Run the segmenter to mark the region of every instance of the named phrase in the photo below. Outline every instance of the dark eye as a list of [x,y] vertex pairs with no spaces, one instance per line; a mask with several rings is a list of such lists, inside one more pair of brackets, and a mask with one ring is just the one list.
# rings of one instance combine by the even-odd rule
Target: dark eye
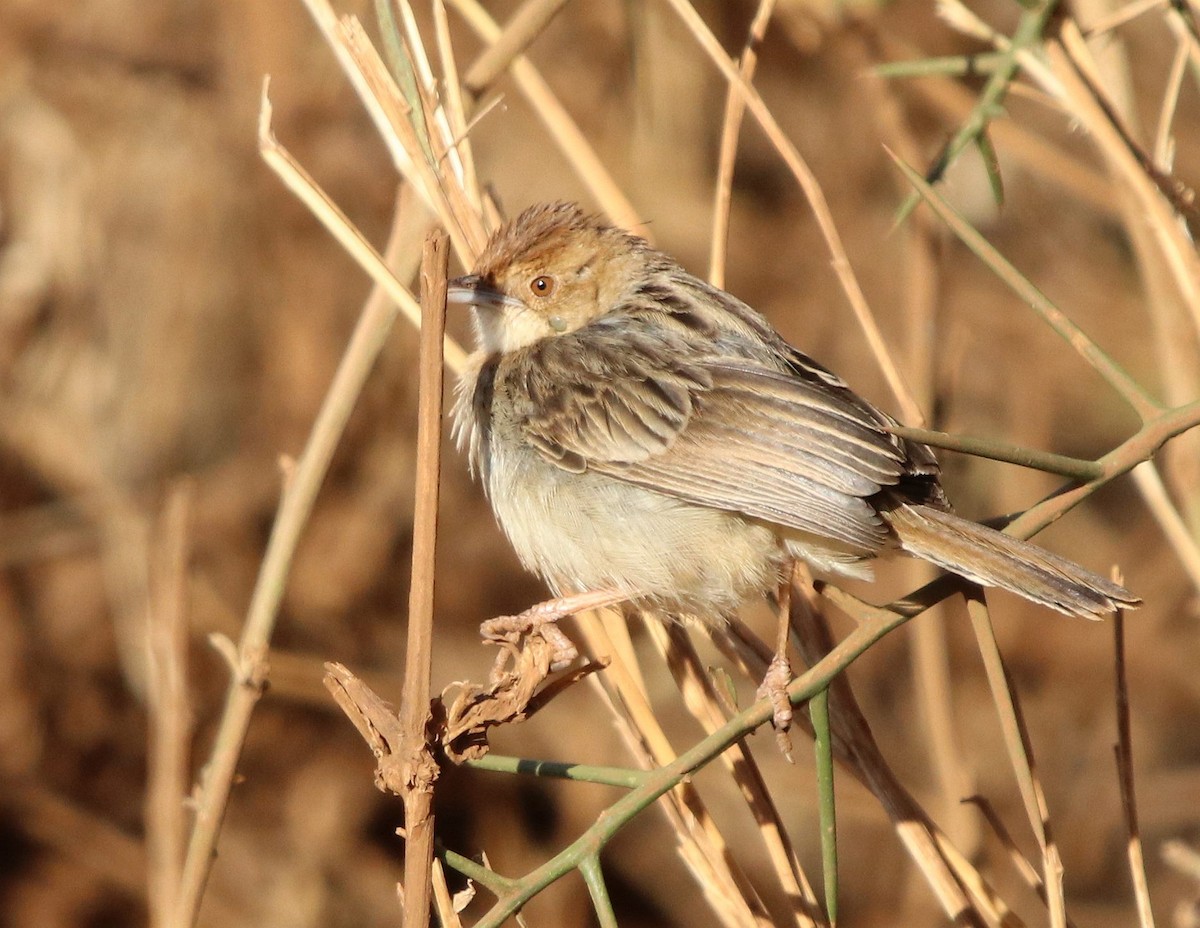
[[552,295],[556,288],[556,282],[554,278],[550,276],[543,275],[535,278],[530,282],[530,289],[534,295],[544,297]]

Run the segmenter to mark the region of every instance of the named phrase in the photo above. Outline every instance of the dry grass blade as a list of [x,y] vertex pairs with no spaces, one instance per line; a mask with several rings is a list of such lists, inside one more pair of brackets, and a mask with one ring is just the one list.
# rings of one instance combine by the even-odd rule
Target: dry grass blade
[[886,343],[854,273],[824,194],[812,170],[785,134],[756,90],[744,80],[736,67],[688,0],[667,0],[708,55],[743,99],[799,184],[809,202],[831,255],[831,263],[876,359],[902,411],[902,418],[911,424],[922,425],[925,421],[923,412],[913,398]]
[[[949,862],[953,858],[942,849],[953,845],[900,782],[883,756],[845,675],[838,675],[829,687],[834,757],[872,792],[889,818],[903,847],[919,870],[946,915],[964,925],[995,925],[987,894],[979,894],[984,904],[975,905],[965,889],[971,885],[986,885],[981,875],[973,873],[962,852],[953,852],[963,871],[972,872],[972,879],[961,879]],[[808,583],[794,583],[791,591],[789,618],[793,638],[806,665],[815,669],[846,644],[836,645],[824,614]],[[876,623],[886,625],[896,621],[896,615],[839,595],[838,605],[862,623],[861,629]],[[828,586],[822,596],[834,592]]]
[[[433,891],[434,902],[438,916],[439,925],[443,928],[463,928],[454,897],[451,896],[445,877],[444,869],[440,860],[435,858],[432,865]],[[474,891],[468,890],[471,896]]]
[[[537,70],[524,56],[516,56],[509,65],[514,80],[553,140],[602,209],[615,223],[625,228],[647,234],[642,218],[629,201],[587,139]],[[495,43],[501,35],[500,28],[481,5],[474,0],[449,0],[469,25],[485,42]]]
[[[355,259],[376,285],[386,292],[392,302],[415,327],[421,327],[421,312],[419,304],[409,291],[397,278],[380,255],[303,168],[276,139],[271,129],[271,105],[267,95],[268,85],[264,82],[260,121],[259,140],[262,157],[288,187],[299,197],[334,236],[351,257]],[[465,368],[466,353],[454,340],[447,336],[443,347],[445,362],[456,374]]]
[[1062,33],[1063,46],[1049,45],[1047,51],[1050,69],[1057,84],[1062,87],[1063,101],[1083,127],[1096,142],[1114,174],[1122,181],[1122,186],[1135,196],[1171,273],[1184,305],[1191,312],[1195,330],[1200,332],[1200,265],[1193,247],[1160,189],[1147,175],[1142,164],[1134,157],[1121,134],[1113,127],[1109,115],[1097,102],[1094,91],[1080,76],[1074,63],[1088,58],[1086,47],[1076,29],[1065,27]]
[[[714,286],[724,289],[733,177],[739,138],[745,110],[745,101],[732,85],[727,90],[718,157],[716,176],[708,278]],[[749,34],[739,62],[739,74],[747,84],[752,82],[757,62],[757,47],[762,43],[777,0],[760,0],[749,29]]]
[[[340,20],[326,0],[304,0],[306,7],[313,18],[376,127],[378,134],[387,147],[397,171],[406,176],[416,170],[410,152],[402,144],[393,128],[392,119],[377,94],[377,87],[373,87],[352,50],[345,20]],[[436,204],[427,198],[426,204],[432,211],[437,212]],[[422,186],[418,186],[423,197],[429,192]]]
[[182,869],[187,837],[184,798],[189,790],[192,713],[187,685],[189,632],[187,608],[191,518],[195,486],[183,479],[170,489],[156,533],[155,560],[151,567],[151,612],[148,630],[148,703],[150,724],[146,799],[146,851],[149,868],[148,881],[153,923],[161,928],[168,926]]
[[[422,237],[444,226],[465,271],[502,218],[495,198],[554,200],[575,191],[627,229],[646,232],[636,189],[669,206],[671,249],[689,267],[707,258],[719,283],[735,244],[750,306],[786,297],[811,309],[796,340],[868,390],[881,366],[909,421],[937,412],[951,429],[1002,436],[1011,424],[1036,445],[1110,450],[1095,462],[950,435],[926,438],[1049,468],[1070,481],[1009,526],[1023,537],[1130,470],[1148,509],[1124,507],[1131,484],[1115,487],[1056,537],[1093,560],[1124,551],[1145,604],[1118,659],[1121,773],[1137,896],[1119,892],[1126,861],[1101,851],[1120,813],[1096,798],[1087,689],[1057,690],[1094,671],[1095,647],[1060,648],[1039,664],[1038,730],[1068,728],[1039,772],[1056,815],[1052,828],[998,654],[989,668],[1019,788],[1004,819],[1032,860],[1016,866],[1052,909],[1031,922],[1067,924],[1055,837],[1071,853],[1072,904],[1104,924],[1150,924],[1149,892],[1169,914],[1180,879],[1144,862],[1138,839],[1185,828],[1193,769],[1164,768],[1187,728],[1171,710],[1197,693],[1178,617],[1200,585],[1200,433],[1175,440],[1200,422],[1200,267],[1184,219],[1195,128],[1186,80],[1200,78],[1196,1],[1139,0],[1092,25],[1107,34],[1090,49],[1079,43],[1085,6],[1028,0],[1055,18],[1026,45],[1006,38],[956,0],[944,0],[955,22],[1002,52],[912,63],[904,73],[957,74],[882,83],[869,73],[905,37],[924,51],[958,41],[935,16],[909,18],[886,6],[832,12],[801,3],[568,4],[565,0],[372,0],[380,31],[346,0],[305,0],[295,5],[226,4],[195,40],[193,15],[116,30],[106,19],[77,56],[78,24],[48,8],[9,38],[0,114],[0,720],[0,839],[5,837],[4,912],[15,925],[145,921],[154,926],[395,921],[391,887],[402,878],[405,925],[445,924],[574,923],[593,899],[605,928],[630,897],[664,920],[746,928],[827,923],[798,862],[817,858],[807,771],[777,770],[763,703],[740,709],[722,670],[710,673],[679,627],[633,624],[614,610],[579,618],[593,655],[561,672],[545,635],[515,640],[509,682],[441,686],[492,656],[462,623],[507,611],[531,592],[460,461],[441,475],[456,537],[438,553],[438,672],[430,673],[433,526],[440,377],[470,362],[413,299]],[[902,602],[870,608],[826,585],[802,600],[816,615],[804,645],[812,664],[787,690],[791,705],[828,693],[832,752],[857,781],[837,775],[841,840],[843,921],[1018,928],[1032,897],[988,838],[1002,880],[975,869],[982,818],[954,804],[965,788],[944,761],[955,707],[979,698],[980,664],[952,662],[931,616],[846,674],[849,665],[927,605],[964,590],[964,581],[944,575]],[[938,146],[939,121],[980,115],[979,87],[1016,59],[1025,83],[1005,88],[1007,111],[986,113],[1014,208],[983,222],[1015,267],[1034,268],[1087,315],[1086,332],[1139,379],[1117,385],[1144,419],[1141,428],[1095,379],[962,249],[933,212],[880,240],[905,178],[890,172],[880,139],[918,165]],[[340,756],[353,731],[319,687],[321,661],[343,659],[330,682],[408,808],[404,877],[367,774]],[[1053,486],[1042,476],[951,457],[946,482],[1004,495],[970,507],[1007,510]],[[262,100],[257,171],[228,134],[247,127],[244,88],[268,68],[289,86]],[[717,643],[757,683],[771,649],[720,628]],[[1132,92],[1093,76],[1104,45],[1128,51]],[[1139,694],[1139,802],[1134,810],[1125,686]],[[1026,629],[1041,613],[1008,603],[1022,662],[1035,659]],[[211,721],[204,754],[189,758],[189,698]],[[431,780],[437,787],[441,837],[460,845],[429,860]],[[864,295],[879,292],[897,317],[885,345]],[[189,652],[188,625],[212,640],[230,673]],[[395,671],[405,594],[414,637],[404,680]],[[988,778],[1006,744],[991,738],[966,767]],[[498,727],[521,756],[474,758]],[[195,475],[194,513],[180,491],[161,505],[178,472]],[[1199,857],[1172,843],[1173,864],[1194,881]],[[374,286],[360,313],[346,303],[365,273]],[[867,596],[908,580],[890,564]],[[1113,117],[1149,114],[1154,138]],[[421,450],[402,424],[421,404]],[[489,848],[506,877],[464,856]],[[983,205],[964,174],[964,214]],[[819,310],[846,298],[859,319]],[[425,385],[414,386],[417,333]],[[681,685],[670,689],[655,642]],[[411,541],[415,570],[395,569]],[[1020,830],[1027,809],[1039,846]]]
[[1046,899],[1053,928],[1064,928],[1067,924],[1062,876],[1063,870],[1057,847],[1050,834],[1050,819],[1043,789],[1034,771],[1032,751],[1016,697],[996,642],[990,616],[981,590],[975,587],[967,596],[968,610],[987,676],[992,698],[998,712],[1005,743],[1030,825],[1042,851]]
[[[1134,786],[1132,742],[1128,684],[1125,650],[1124,615],[1118,610],[1113,623],[1117,729],[1118,739],[1115,750],[1122,804],[1128,829],[1127,854],[1141,928],[1154,928],[1154,919],[1150,901]],[[1118,571],[1113,570],[1113,579],[1118,583],[1123,581]]]
[[[290,474],[262,562],[238,646],[220,638],[221,650],[231,664],[231,679],[224,710],[200,790],[173,923],[181,928],[194,924],[213,861],[214,850],[232,786],[234,774],[252,714],[265,686],[269,646],[295,551],[342,432],[396,317],[396,307],[387,301],[368,299],[309,434],[305,448]],[[273,141],[269,129],[270,107],[264,104],[260,133],[265,157],[325,211],[324,216],[339,219],[350,240],[366,243],[305,176]],[[395,279],[372,248],[366,247],[383,279]]]
[[[456,140],[450,132],[448,121],[433,97],[432,79],[419,34],[405,46],[408,54],[422,63],[416,81],[422,108],[418,123],[413,117],[413,111],[357,19],[351,16],[338,17],[325,0],[305,0],[306,5],[374,122],[379,135],[386,143],[398,171],[412,183],[429,209],[439,217],[452,239],[456,253],[464,264],[469,263],[486,239],[486,232],[462,188],[461,167],[457,153],[448,161],[430,163],[427,149],[446,154],[452,151]],[[460,174],[442,169],[447,163],[460,169]]]
[[1147,460],[1133,469],[1132,475],[1139,491],[1194,586],[1200,592],[1200,542],[1192,535],[1171,498],[1154,463]]
[[1146,13],[1166,5],[1168,0],[1135,0],[1084,27],[1083,34],[1088,38],[1093,38],[1123,26]]
[[[752,883],[734,859],[726,842],[693,786],[685,781],[665,795],[660,805],[678,838],[678,850],[716,916],[723,925],[768,928],[773,923]],[[644,768],[651,769],[669,764],[676,756],[648,699],[635,662],[621,656],[627,648],[614,645],[602,623],[592,613],[579,616],[579,625],[591,654],[612,657],[606,674],[591,676],[592,684],[604,693],[628,747]],[[628,636],[623,626],[618,633]]]
[[[758,826],[778,883],[793,903],[792,918],[798,926],[816,926],[821,914],[821,908],[804,873],[765,780],[746,742],[737,742],[733,750],[722,755],[721,760],[735,781]],[[706,671],[685,630],[679,625],[650,621],[647,628],[671,672],[689,711],[709,735],[728,720],[721,708],[711,675]]]
[[[1113,201],[1111,184],[1103,174],[1021,124],[1010,120],[994,120],[989,126],[989,131],[997,147],[1011,160],[1044,181],[1067,192],[1089,208],[1102,215],[1118,215],[1118,205]],[[957,81],[941,76],[931,75],[907,81],[904,87],[948,121],[961,122],[969,116],[975,104],[975,96]],[[916,54],[911,47],[886,35],[880,35],[879,40],[888,60],[909,60]],[[906,153],[903,149],[895,148],[908,164],[920,163],[916,153]]]
[[474,62],[463,77],[462,82],[474,95],[478,96],[488,89],[537,38],[566,4],[567,0],[526,0],[512,16],[503,29]]
[[1105,353],[1099,346],[1006,259],[912,168],[893,155],[893,160],[939,216],[975,255],[985,262],[996,274],[1089,364],[1146,420],[1161,412],[1161,408],[1131,376]]
[[439,771],[429,741],[435,562],[442,438],[443,359],[442,352],[445,325],[449,239],[441,230],[431,233],[425,244],[421,269],[422,322],[418,366],[419,397],[413,541],[404,690],[401,706],[402,738],[401,749],[412,774],[403,796],[405,811],[405,924],[414,928],[425,928],[429,920],[434,831],[432,810],[433,782]]
[[938,850],[963,891],[970,898],[975,910],[990,928],[1023,928],[1024,922],[1014,913],[995,888],[991,886],[968,858],[943,835],[935,834]]
[[1029,887],[1034,890],[1043,902],[1047,901],[1045,883],[1034,865],[1020,849],[992,804],[984,797],[976,795],[963,800],[974,805],[982,814],[988,825],[1005,850],[1014,869]]
[[1161,172],[1170,172],[1173,164],[1174,143],[1172,136],[1172,128],[1176,114],[1186,68],[1189,59],[1191,42],[1189,36],[1185,35],[1177,40],[1176,50],[1167,79],[1159,116],[1152,156],[1155,164]]
[[445,0],[436,0],[433,7],[436,36],[442,73],[448,134],[450,139],[449,152],[454,153],[460,164],[462,182],[461,186],[471,213],[476,216],[482,215],[482,201],[471,143],[468,135],[469,129],[458,70],[451,40]]

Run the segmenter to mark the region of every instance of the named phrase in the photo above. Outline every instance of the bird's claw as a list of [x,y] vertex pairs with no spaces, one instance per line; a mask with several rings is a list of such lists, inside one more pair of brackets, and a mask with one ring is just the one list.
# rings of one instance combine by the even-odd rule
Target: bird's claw
[[794,677],[790,663],[785,654],[777,653],[772,660],[756,694],[757,699],[769,699],[773,708],[772,723],[781,752],[790,759],[791,753],[791,743],[788,734],[793,718],[793,709],[786,689]]
[[480,627],[480,633],[485,642],[497,645],[500,649],[491,672],[491,681],[495,683],[502,678],[510,661],[515,661],[521,639],[536,632],[551,646],[550,670],[555,672],[567,668],[579,655],[578,649],[565,633],[555,623],[559,617],[535,606],[518,615],[497,617],[483,622]]

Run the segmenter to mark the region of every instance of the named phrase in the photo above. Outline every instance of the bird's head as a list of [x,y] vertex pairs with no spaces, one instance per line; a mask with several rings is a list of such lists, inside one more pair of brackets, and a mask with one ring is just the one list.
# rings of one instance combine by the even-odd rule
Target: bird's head
[[469,304],[474,308],[479,346],[488,353],[511,353],[543,339],[570,333],[620,304],[636,281],[641,280],[653,253],[643,240],[621,230],[568,202],[532,206],[493,234],[471,274],[451,280],[448,295],[450,303]]

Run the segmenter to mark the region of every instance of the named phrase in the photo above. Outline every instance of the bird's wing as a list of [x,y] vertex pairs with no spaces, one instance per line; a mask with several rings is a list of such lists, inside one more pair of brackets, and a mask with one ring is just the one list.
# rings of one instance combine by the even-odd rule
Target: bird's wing
[[855,553],[870,554],[882,546],[888,531],[868,498],[899,481],[906,471],[906,455],[900,442],[880,429],[881,415],[841,385],[781,372],[751,360],[705,352],[680,332],[638,326],[622,328],[619,338],[583,331],[539,342],[535,363],[520,364],[521,424],[531,443],[547,458],[567,470],[591,469],[702,505],[733,511],[833,541]]

